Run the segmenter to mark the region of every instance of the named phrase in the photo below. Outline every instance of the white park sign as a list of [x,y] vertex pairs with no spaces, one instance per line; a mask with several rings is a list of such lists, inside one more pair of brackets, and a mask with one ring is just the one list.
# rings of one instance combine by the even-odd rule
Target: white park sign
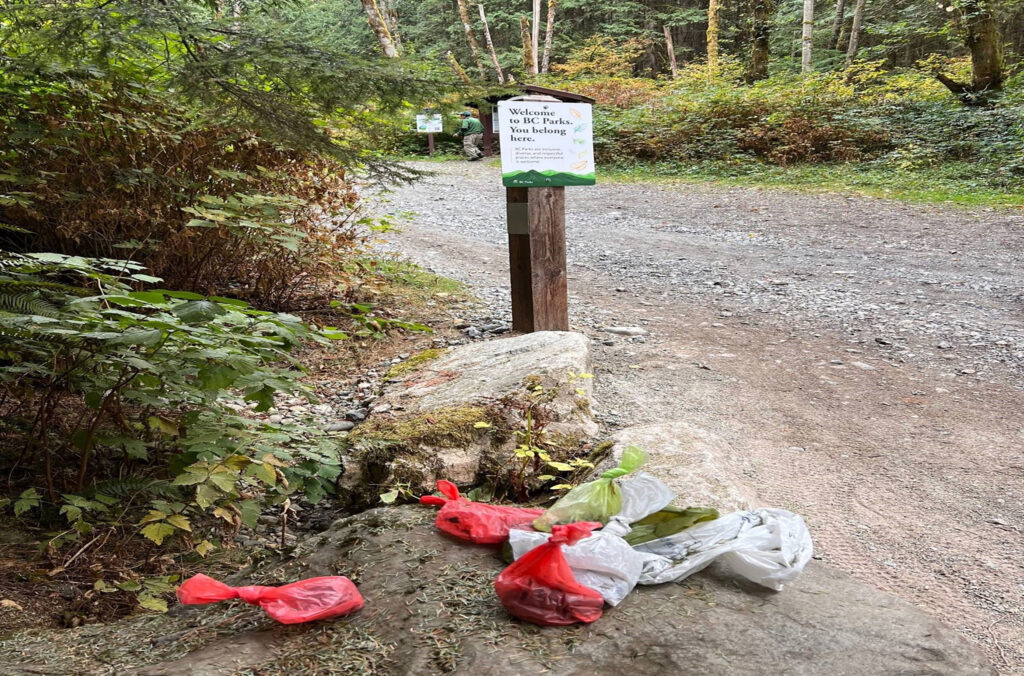
[[441,114],[417,114],[416,121],[417,132],[422,133],[443,133],[443,119]]
[[501,120],[500,136],[503,185],[507,187],[539,187],[595,185],[595,173],[593,142],[592,106],[588,104],[539,101],[500,101],[498,107]]

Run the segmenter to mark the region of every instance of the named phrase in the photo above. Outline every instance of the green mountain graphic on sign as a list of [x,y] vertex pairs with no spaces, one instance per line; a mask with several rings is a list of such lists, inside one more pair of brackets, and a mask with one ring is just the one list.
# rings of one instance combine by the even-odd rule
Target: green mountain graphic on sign
[[579,186],[594,185],[596,181],[595,173],[583,174],[575,174],[567,172],[528,170],[530,171],[519,171],[503,174],[503,185],[507,187],[539,187],[562,186]]

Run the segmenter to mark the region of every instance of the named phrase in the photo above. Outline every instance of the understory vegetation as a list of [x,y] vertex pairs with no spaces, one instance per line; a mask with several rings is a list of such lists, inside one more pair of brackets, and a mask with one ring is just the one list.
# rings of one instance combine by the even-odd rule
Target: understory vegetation
[[[337,495],[343,455],[358,439],[262,415],[284,398],[316,402],[310,365],[344,365],[374,358],[387,339],[431,332],[424,316],[464,290],[406,264],[380,259],[374,245],[395,223],[368,215],[361,197],[378,186],[417,178],[395,157],[426,153],[425,136],[411,133],[415,113],[442,111],[449,132],[458,109],[489,111],[487,98],[521,94],[514,84],[531,82],[595,97],[595,147],[604,174],[850,189],[913,199],[1020,205],[1024,194],[1024,7],[1019,0],[957,0],[938,5],[920,0],[833,9],[794,2],[551,0],[531,27],[533,3],[383,0],[0,0],[0,483],[0,521],[29,533],[47,581],[84,590],[88,600],[121,598],[111,617],[136,606],[160,611],[180,574],[238,551],[236,542],[272,511],[286,527],[288,514]],[[509,443],[490,490],[496,497],[523,500],[538,486],[583,476],[582,441],[546,434],[536,387],[518,405],[526,429],[506,429],[492,411],[451,412],[456,443],[485,434]],[[433,420],[408,420],[354,451],[394,455],[437,430]],[[428,350],[391,370],[400,378],[439,355]],[[457,156],[460,144],[449,134],[440,134],[437,153]],[[818,25],[796,50],[793,31]]]
[[1020,204],[1024,198],[1024,93],[1017,90],[1024,82],[1014,79],[999,106],[967,107],[952,99],[940,83],[919,71],[886,72],[880,63],[859,63],[844,69],[810,76],[778,75],[751,86],[743,84],[739,67],[725,68],[716,81],[709,82],[702,72],[684,72],[676,81],[657,83],[630,79],[598,80],[576,84],[583,91],[608,87],[611,82],[621,91],[643,92],[643,97],[629,96],[624,106],[602,106],[596,120],[596,150],[607,171],[637,178],[652,177],[717,180],[742,184],[821,187],[926,201],[953,201],[968,204]]
[[336,492],[341,439],[315,426],[270,422],[261,414],[282,397],[317,398],[306,378],[308,355],[326,352],[342,357],[393,333],[429,333],[428,326],[398,317],[381,288],[427,281],[406,269],[373,260],[372,240],[394,225],[362,214],[358,184],[411,178],[411,173],[382,160],[361,122],[392,117],[434,87],[420,70],[364,60],[296,31],[297,21],[279,13],[288,4],[247,2],[245,16],[225,16],[215,2],[0,2],[0,470],[0,518],[32,533],[53,579],[85,592],[90,610],[74,617],[118,616],[134,603],[159,611],[183,569],[232,545],[242,528],[252,528],[266,508],[286,513],[292,502],[315,503]]

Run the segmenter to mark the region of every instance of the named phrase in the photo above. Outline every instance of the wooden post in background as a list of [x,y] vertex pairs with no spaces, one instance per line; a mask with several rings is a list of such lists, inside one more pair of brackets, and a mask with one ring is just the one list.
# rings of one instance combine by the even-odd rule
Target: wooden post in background
[[428,150],[430,158],[434,155],[435,148],[434,135],[433,133],[428,133]]
[[485,157],[489,157],[493,156],[493,140],[494,136],[493,125],[493,112],[484,113],[482,107],[479,118],[484,128],[483,135],[483,153]]
[[510,276],[513,323],[513,331],[526,332],[557,330],[566,332],[569,328],[568,314],[565,228],[565,197],[564,186],[543,188],[507,188],[507,217],[509,236]]

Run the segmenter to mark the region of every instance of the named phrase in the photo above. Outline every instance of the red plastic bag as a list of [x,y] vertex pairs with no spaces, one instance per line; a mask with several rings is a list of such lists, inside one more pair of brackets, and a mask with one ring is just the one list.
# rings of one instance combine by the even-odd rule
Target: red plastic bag
[[448,481],[441,480],[437,482],[438,490],[446,497],[424,496],[420,498],[420,503],[443,506],[436,516],[436,524],[439,529],[457,538],[480,544],[497,544],[508,540],[509,529],[513,526],[528,524],[543,514],[544,510],[512,507],[473,502],[461,497],[456,486]]
[[231,587],[202,574],[197,574],[183,583],[177,590],[178,600],[185,605],[205,604],[237,598],[253,605],[260,605],[271,618],[283,624],[294,624],[338,617],[352,613],[362,608],[365,602],[356,587],[347,577],[333,576],[310,578],[278,587],[256,586]]
[[495,589],[502,604],[513,616],[538,625],[568,625],[580,622],[589,624],[602,616],[604,600],[600,593],[577,582],[562,552],[562,544],[572,545],[591,534],[593,530],[601,527],[601,523],[581,522],[572,524],[553,526],[551,536],[548,541],[529,551],[504,570],[495,581]]

